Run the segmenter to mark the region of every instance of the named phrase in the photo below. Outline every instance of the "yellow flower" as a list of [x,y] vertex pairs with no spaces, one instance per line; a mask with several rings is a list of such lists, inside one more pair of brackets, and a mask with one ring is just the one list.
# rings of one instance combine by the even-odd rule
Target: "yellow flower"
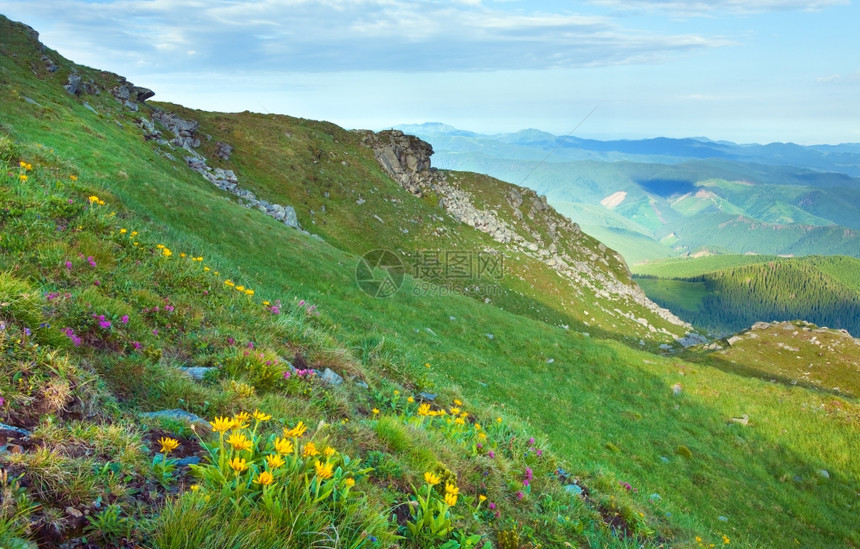
[[455,494],[450,493],[446,493],[444,497],[444,501],[448,506],[452,507],[456,504],[458,496]]
[[161,244],[157,244],[156,247],[157,249],[161,249],[165,248],[165,245]]
[[477,436],[478,436],[479,439],[483,440],[487,438],[487,436],[485,433],[481,432],[479,432]]
[[502,423],[502,419],[501,417],[497,417],[496,420],[497,423]]
[[284,429],[284,437],[301,437],[307,430],[307,426],[300,420],[295,427],[291,429]]
[[431,472],[425,472],[424,477],[425,481],[432,486],[438,484],[441,480],[440,476],[435,474]]
[[461,418],[465,418],[469,416],[468,412],[467,412],[464,411],[459,414]]
[[702,542],[702,538],[699,536],[697,536],[696,535],[695,540],[697,543],[701,543]]
[[478,497],[479,503],[486,501],[487,497],[486,495],[480,494]]
[[394,390],[393,393],[396,397],[397,396],[400,394],[399,390]]
[[265,300],[261,303],[265,306],[269,306],[270,304],[270,302],[266,300]]
[[723,544],[728,544],[730,543],[730,539],[724,534],[722,536]]
[[211,269],[207,266],[204,266],[204,271],[207,272]]
[[267,471],[261,471],[258,475],[253,481],[253,482],[262,486],[268,486],[272,484],[274,480],[273,475]]
[[345,484],[347,488],[350,488],[354,486],[355,484],[355,479],[351,477],[350,477],[345,480]]
[[302,448],[302,457],[309,457],[319,455],[320,453],[316,448],[314,442],[309,442]]
[[474,424],[474,428],[476,431],[480,431],[482,428],[481,424],[477,423]]
[[380,413],[379,409],[373,407],[372,412],[374,415],[378,415]]
[[460,408],[456,407],[451,407],[450,409],[450,413],[453,415],[458,415],[460,412]]
[[203,257],[201,256],[197,257],[192,259],[195,261],[196,261],[200,262],[203,261]]
[[25,174],[20,174],[18,179],[24,182],[25,182],[28,180],[28,176]]
[[425,366],[426,368],[430,368],[431,367],[429,363],[425,363]]
[[251,415],[247,412],[243,411],[234,415],[234,421],[239,428],[247,428]]
[[244,434],[240,433],[233,433],[227,440],[228,444],[229,444],[236,450],[250,450],[253,444],[251,440],[247,438]]
[[248,469],[248,466],[244,458],[240,459],[239,457],[236,457],[229,461],[230,466],[236,473],[240,473]]
[[253,296],[254,294],[254,290],[250,289],[246,289],[245,292],[245,294],[249,296]]
[[455,424],[459,425],[463,425],[465,424],[465,420],[463,418],[459,417],[454,420],[454,421]]
[[32,165],[23,161],[20,161],[19,164],[20,167],[25,169],[26,170],[30,170],[32,169]]
[[454,404],[457,406],[462,406],[462,402],[458,399],[454,399]]
[[459,494],[459,488],[454,484],[450,482],[447,482],[445,488],[446,493],[455,495],[455,496]]
[[270,469],[275,469],[285,464],[285,460],[279,455],[267,455],[266,460],[267,464]]
[[418,408],[417,413],[420,416],[426,416],[430,414],[430,404],[426,403],[421,403]]
[[139,233],[136,231],[132,231],[130,234],[131,237],[133,237],[137,235]]
[[121,229],[120,230],[120,234],[125,234],[127,231],[127,229],[123,228]]
[[253,414],[254,419],[261,422],[271,420],[272,416],[259,411],[260,410],[255,410]]
[[196,484],[194,484],[190,486],[190,490],[193,492],[197,492],[200,488],[200,485]]
[[228,279],[229,280],[225,280],[224,284],[229,287],[231,287],[235,285],[232,281]]
[[407,398],[407,402],[410,403],[414,403],[414,397],[411,396]]
[[329,446],[325,448],[323,453],[326,457],[330,457],[334,455],[337,451],[335,449]]
[[172,255],[172,252],[166,247],[162,249],[162,252],[165,257],[168,257]]
[[187,257],[186,256],[186,255],[183,251],[181,254],[180,252],[180,257],[183,258]]
[[292,453],[294,448],[293,443],[289,440],[285,438],[276,438],[274,445],[276,451],[280,454],[284,454],[284,455]]
[[226,417],[216,417],[214,422],[210,422],[214,431],[219,433],[223,433],[233,428],[234,424],[233,420]]
[[78,177],[74,175],[70,175],[70,180],[75,181],[79,180],[78,179]]
[[158,440],[161,445],[161,452],[165,454],[169,453],[174,450],[179,446],[178,440],[171,438],[167,437],[163,437]]
[[238,291],[244,291],[245,289],[246,288],[242,285],[239,285],[234,288]]
[[326,462],[326,464],[322,464],[317,460],[314,465],[317,477],[324,480],[331,478],[333,475],[333,464]]

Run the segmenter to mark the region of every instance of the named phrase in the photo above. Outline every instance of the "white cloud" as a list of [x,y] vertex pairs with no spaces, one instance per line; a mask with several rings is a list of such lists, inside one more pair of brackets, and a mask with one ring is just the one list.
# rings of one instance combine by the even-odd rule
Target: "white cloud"
[[[278,0],[250,1],[148,0],[144,1],[116,0],[94,4],[81,0],[56,0],[41,2],[51,13],[50,22],[41,27],[38,16],[26,21],[40,30],[45,43],[88,64],[100,62],[115,67],[128,63],[143,64],[167,72],[187,70],[204,59],[210,69],[260,68],[305,72],[360,70],[387,70],[421,72],[561,68],[660,61],[675,54],[729,45],[722,37],[693,34],[670,34],[625,27],[609,17],[568,13],[531,13],[489,8],[476,1],[452,2],[385,0]],[[0,11],[27,13],[29,0],[0,0]],[[174,55],[194,49],[195,56]]]
[[672,0],[589,0],[590,4],[609,7],[622,11],[652,12],[661,11],[684,16],[731,14],[749,14],[779,11],[820,11],[830,7],[850,4],[850,0],[702,0],[694,1]]

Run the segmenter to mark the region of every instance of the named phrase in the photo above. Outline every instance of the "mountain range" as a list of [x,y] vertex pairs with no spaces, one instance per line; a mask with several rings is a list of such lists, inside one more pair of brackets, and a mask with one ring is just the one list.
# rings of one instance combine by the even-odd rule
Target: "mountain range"
[[860,257],[860,144],[805,146],[787,143],[741,145],[698,138],[600,141],[558,136],[536,130],[525,130],[510,134],[486,135],[462,131],[442,124],[432,123],[397,127],[428,140],[434,147],[436,163],[439,167],[475,171],[532,188],[563,214],[577,220],[586,232],[602,240],[633,264],[664,257],[724,253],[782,255],[839,254]]

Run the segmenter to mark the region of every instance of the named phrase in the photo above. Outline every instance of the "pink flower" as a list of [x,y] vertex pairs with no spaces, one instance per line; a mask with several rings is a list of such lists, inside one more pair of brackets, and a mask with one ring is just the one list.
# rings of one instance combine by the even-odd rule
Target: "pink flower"
[[94,256],[89,256],[88,255],[87,260],[92,267],[96,267],[96,263],[93,257]]
[[123,315],[120,319],[123,324],[128,324],[129,320],[129,319],[128,315]]
[[490,450],[487,454],[489,458],[495,458],[495,456],[494,451]]
[[284,379],[288,379],[291,375],[291,372],[289,371],[284,371],[283,375]]
[[135,342],[132,342],[132,345],[135,350],[139,350],[141,347],[141,343],[137,341],[133,341]]
[[542,451],[541,449],[536,449],[536,455],[539,457],[541,457],[543,452]]
[[528,442],[529,445],[533,445],[535,444],[535,440],[534,437],[531,437]]
[[522,491],[518,491],[516,494],[516,496],[518,500],[522,500],[525,496],[523,492]]
[[157,329],[153,329],[152,331],[153,335],[158,335],[158,331]]
[[492,502],[491,501],[488,505],[488,509],[491,510],[495,510],[496,508],[496,504]]
[[523,482],[523,486],[528,487],[530,482],[529,481],[528,479],[524,479]]
[[65,261],[65,267],[70,270],[72,269],[72,263],[69,261]]

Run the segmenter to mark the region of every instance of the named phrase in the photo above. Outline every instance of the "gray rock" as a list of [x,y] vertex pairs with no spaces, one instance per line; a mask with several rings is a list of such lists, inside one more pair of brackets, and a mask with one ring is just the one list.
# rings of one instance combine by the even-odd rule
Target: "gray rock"
[[169,409],[160,411],[141,413],[140,416],[146,418],[165,419],[183,422],[196,427],[201,427],[207,430],[212,430],[209,422],[199,416],[180,409]]
[[826,479],[830,479],[830,475],[828,471],[824,469],[820,469],[822,470],[818,470],[818,475]]
[[232,146],[226,143],[220,142],[216,142],[216,146],[215,155],[220,159],[225,161],[229,159],[233,150]]
[[136,97],[137,101],[143,102],[155,95],[155,92],[149,89],[143,87],[135,86],[132,90]]
[[419,400],[427,401],[432,402],[437,398],[437,394],[426,392],[420,392],[417,396]]
[[28,103],[40,107],[44,107],[36,101],[28,97],[24,96],[21,97]]
[[92,112],[96,114],[98,114],[98,113],[88,102],[84,102],[83,105],[86,108]]
[[201,460],[198,456],[190,456],[175,460],[174,464],[178,466],[182,466],[195,465],[199,464]]
[[283,222],[286,225],[295,228],[300,229],[301,227],[298,221],[297,216],[295,209],[291,206],[285,206],[284,208],[285,212]]
[[31,432],[19,427],[8,425],[0,422],[0,431],[9,431],[27,437],[31,436]]
[[181,371],[193,379],[198,380],[203,380],[206,374],[211,371],[216,370],[216,368],[212,367],[193,366],[191,367],[184,367],[180,368]]
[[355,379],[355,385],[357,385],[357,386],[365,389],[369,389],[369,385],[365,382],[362,380],[357,379],[356,381]]
[[335,386],[341,385],[344,381],[343,377],[333,371],[329,368],[325,368],[325,369],[320,377],[320,381],[328,385]]
[[63,87],[67,92],[72,95],[76,95],[80,89],[82,80],[80,75],[73,73],[68,76],[68,83]]
[[580,495],[583,493],[583,489],[578,485],[573,483],[565,486],[564,487],[565,491],[576,495]]

